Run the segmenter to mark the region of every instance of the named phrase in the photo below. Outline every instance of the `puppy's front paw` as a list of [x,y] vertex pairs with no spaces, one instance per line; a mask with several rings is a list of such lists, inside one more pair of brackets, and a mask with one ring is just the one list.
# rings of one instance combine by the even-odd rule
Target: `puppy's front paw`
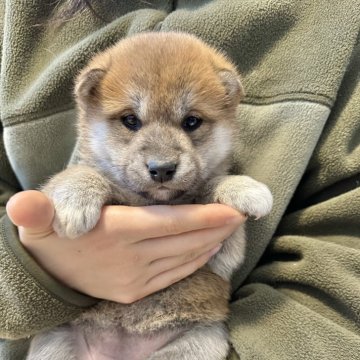
[[111,189],[109,183],[95,170],[89,167],[82,165],[77,165],[68,168],[53,177],[41,190],[53,201],[55,212],[55,216],[53,222],[53,227],[56,233],[61,237],[76,238],[88,232],[94,228],[100,217],[102,208],[109,198],[109,194],[111,194]]
[[252,216],[258,219],[268,214],[271,210],[273,203],[273,198],[269,189],[266,185],[247,176],[235,176],[228,176],[218,184],[214,193],[214,201],[231,206],[243,213]]
[[76,238],[92,230],[96,225],[100,217],[103,204],[103,200],[90,197],[80,198],[76,196],[72,196],[71,199],[63,200],[60,201],[53,199],[55,210],[55,216],[53,222],[53,227],[56,233],[61,237]]

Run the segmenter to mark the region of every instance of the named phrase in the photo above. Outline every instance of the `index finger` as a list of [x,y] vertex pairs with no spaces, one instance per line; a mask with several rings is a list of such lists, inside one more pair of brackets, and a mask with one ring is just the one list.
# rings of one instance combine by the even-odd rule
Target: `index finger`
[[112,233],[117,232],[127,237],[128,241],[136,241],[148,238],[153,238],[179,234],[196,230],[223,226],[232,223],[241,223],[245,221],[246,217],[234,209],[228,206],[220,204],[197,205],[162,205],[139,207],[115,206],[108,206],[104,207],[103,212],[97,227]]

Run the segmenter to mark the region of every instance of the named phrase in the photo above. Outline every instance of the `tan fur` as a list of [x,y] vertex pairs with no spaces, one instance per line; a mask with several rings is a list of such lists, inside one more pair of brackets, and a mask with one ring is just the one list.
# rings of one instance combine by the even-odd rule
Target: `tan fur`
[[[237,106],[244,92],[236,69],[226,57],[191,35],[176,33],[147,33],[123,40],[113,47],[95,57],[77,78],[76,97],[79,108],[77,162],[50,180],[42,190],[53,200],[56,213],[53,226],[60,236],[77,237],[91,230],[98,220],[103,205],[109,203],[132,205],[201,203],[219,202],[232,206],[242,212],[259,217],[266,215],[271,209],[272,197],[266,186],[246,176],[227,176],[230,164],[232,137],[237,126],[236,116]],[[101,353],[104,336],[112,345],[112,355],[125,360],[161,359],[216,360],[224,359],[228,349],[226,329],[223,324],[228,313],[229,280],[233,272],[243,260],[245,249],[244,227],[242,225],[224,244],[221,251],[214,256],[207,266],[168,288],[128,305],[104,301],[86,312],[70,325],[36,337],[27,360],[49,360],[61,352],[59,339],[73,339],[67,345],[67,354],[77,353],[76,360]],[[155,163],[163,164],[174,163],[176,168],[173,178],[160,183],[149,174],[150,164]],[[142,126],[136,132],[123,125],[123,117],[132,114],[140,118]],[[201,126],[190,132],[183,128],[183,120],[191,115],[202,119]],[[80,344],[89,344],[90,349],[80,350]],[[90,352],[86,356],[81,351]]]
[[79,319],[75,321],[76,325],[91,329],[95,325],[108,329],[114,328],[120,324],[129,332],[141,334],[141,335],[157,331],[166,327],[171,328],[185,326],[201,322],[205,324],[210,324],[215,321],[225,321],[228,314],[229,283],[225,281],[219,276],[214,274],[208,267],[204,267],[189,277],[163,290],[132,304],[125,305],[109,302],[103,302],[83,314]]

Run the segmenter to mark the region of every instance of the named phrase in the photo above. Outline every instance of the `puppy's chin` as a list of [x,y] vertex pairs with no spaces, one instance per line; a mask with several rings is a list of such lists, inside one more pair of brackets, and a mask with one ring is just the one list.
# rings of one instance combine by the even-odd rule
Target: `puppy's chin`
[[149,200],[151,200],[161,202],[169,202],[173,200],[177,199],[185,194],[185,191],[166,188],[165,186],[161,186],[161,187],[153,189],[151,189],[145,192],[141,192],[138,194]]

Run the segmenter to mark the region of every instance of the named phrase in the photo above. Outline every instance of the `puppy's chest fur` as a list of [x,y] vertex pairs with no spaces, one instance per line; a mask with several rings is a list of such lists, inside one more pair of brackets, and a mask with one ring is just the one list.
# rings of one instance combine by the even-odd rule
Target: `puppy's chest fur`
[[228,305],[229,283],[211,271],[209,267],[205,266],[186,278],[165,289],[157,292],[131,304],[121,304],[105,301],[100,303],[90,310],[85,312],[73,324],[80,327],[86,332],[93,333],[98,331],[124,329],[129,333],[141,335],[155,333],[165,329],[184,329],[197,323],[209,323],[226,320],[228,312]]

